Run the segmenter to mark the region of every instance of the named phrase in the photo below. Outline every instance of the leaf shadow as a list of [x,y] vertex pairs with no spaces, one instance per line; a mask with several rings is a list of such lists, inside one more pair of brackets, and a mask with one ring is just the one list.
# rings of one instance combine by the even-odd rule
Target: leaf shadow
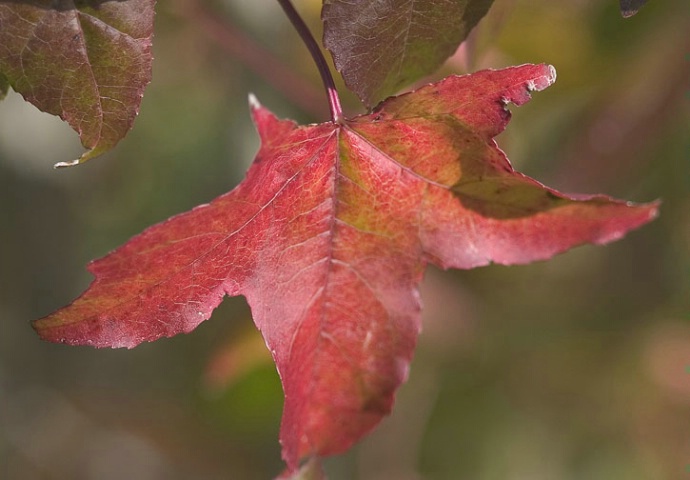
[[465,207],[478,213],[485,217],[504,219],[527,217],[562,206],[570,202],[570,200],[558,196],[549,189],[524,176],[499,176],[491,178],[479,178],[468,181],[464,180],[455,185],[451,189],[454,194]]

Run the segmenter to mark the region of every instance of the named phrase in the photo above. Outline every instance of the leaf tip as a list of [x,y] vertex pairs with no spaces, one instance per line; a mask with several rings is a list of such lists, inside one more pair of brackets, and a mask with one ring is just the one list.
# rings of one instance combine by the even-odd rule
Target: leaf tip
[[629,212],[619,217],[619,220],[624,220],[622,224],[619,224],[619,228],[612,229],[607,235],[602,236],[593,243],[599,245],[603,245],[621,239],[630,232],[639,228],[655,220],[659,215],[659,208],[661,204],[661,200],[656,200],[648,203],[624,202],[620,202]]
[[251,110],[253,111],[258,110],[262,108],[262,106],[255,95],[253,93],[249,93],[248,98],[248,102]]
[[641,7],[647,3],[647,0],[620,0],[620,8],[621,14],[623,18],[629,18],[637,14]]
[[[71,161],[63,162],[59,162],[54,164],[53,168],[56,169],[71,167],[87,162],[87,161],[99,156],[113,148],[116,145],[114,144],[101,145],[97,144],[84,153],[77,159]],[[87,148],[90,147],[87,145],[83,145]]]
[[657,218],[660,214],[659,210],[662,203],[661,199],[657,199],[647,204],[646,205],[648,213],[648,221],[651,221]]
[[[249,93],[248,98],[248,102],[251,116],[256,124],[260,127],[266,118],[274,117],[272,113],[267,110],[259,101],[253,93]],[[261,133],[261,128],[259,128],[259,132]]]
[[55,169],[59,169],[66,168],[78,165],[81,163],[81,159],[77,159],[67,162],[59,162],[55,164],[54,164],[53,168]]
[[527,88],[529,92],[537,91],[541,91],[545,89],[554,84],[557,78],[556,68],[549,64],[540,65],[544,71],[543,74],[533,79],[527,81]]
[[549,75],[550,85],[554,83],[556,83],[555,82],[557,78],[557,73],[555,68],[553,65],[547,64],[546,67],[547,67],[549,71]]
[[642,213],[638,217],[640,220],[639,227],[654,220],[660,215],[660,207],[663,202],[659,199],[653,201],[645,203],[629,202],[625,202],[625,204],[628,208],[633,209]]

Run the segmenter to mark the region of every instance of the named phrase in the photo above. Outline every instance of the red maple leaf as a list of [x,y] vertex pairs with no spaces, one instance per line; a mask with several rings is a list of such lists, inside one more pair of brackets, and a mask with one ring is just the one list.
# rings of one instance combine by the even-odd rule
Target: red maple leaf
[[556,79],[552,66],[524,66],[452,77],[384,102],[372,113],[341,122],[304,126],[278,119],[254,101],[251,110],[263,144],[245,179],[237,188],[211,202],[152,227],[88,267],[96,278],[86,292],[70,305],[33,324],[42,337],[50,341],[106,347],[127,347],[192,330],[210,315],[225,295],[244,295],[276,363],[286,395],[280,438],[289,471],[296,469],[301,458],[344,452],[391,410],[395,391],[406,378],[420,326],[418,285],[428,262],[444,268],[471,268],[491,263],[522,264],[547,258],[581,243],[606,244],[654,218],[657,204],[635,205],[601,196],[565,196],[515,171],[493,139],[509,122],[508,102],[520,105],[529,100],[529,91],[545,89]]

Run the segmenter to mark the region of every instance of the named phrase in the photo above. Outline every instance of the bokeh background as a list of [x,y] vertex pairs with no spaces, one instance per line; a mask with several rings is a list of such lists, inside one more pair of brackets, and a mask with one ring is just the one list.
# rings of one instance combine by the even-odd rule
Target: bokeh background
[[[607,247],[581,247],[547,262],[518,267],[492,266],[471,271],[429,271],[423,284],[424,326],[408,384],[401,388],[394,413],[352,451],[324,462],[331,480],[690,479],[690,4],[685,0],[652,0],[634,18],[622,20],[616,0],[497,0],[488,17],[438,75],[531,62],[549,62],[559,71],[558,82],[518,110],[499,142],[519,169],[562,191],[607,194],[636,201],[663,199],[660,219]],[[84,266],[150,225],[222,194],[240,181],[259,144],[246,108],[249,91],[280,116],[304,122],[325,121],[328,111],[313,63],[276,3],[268,0],[170,0],[159,4],[156,22],[154,78],[145,95],[141,113],[130,135],[111,153],[76,168],[54,171],[52,164],[76,158],[82,151],[74,133],[57,119],[40,113],[12,92],[0,105],[0,480],[129,479],[269,479],[282,471],[277,435],[283,400],[277,375],[242,298],[229,299],[193,333],[126,350],[98,350],[41,343],[28,322],[67,304],[91,282]],[[296,2],[314,30],[318,30],[319,0]],[[349,114],[362,112],[356,101],[341,88]]]

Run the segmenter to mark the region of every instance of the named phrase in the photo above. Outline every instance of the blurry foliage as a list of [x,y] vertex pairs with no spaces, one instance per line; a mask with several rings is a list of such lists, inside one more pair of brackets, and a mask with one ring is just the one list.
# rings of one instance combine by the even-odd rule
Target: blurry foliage
[[[325,462],[330,479],[618,479],[681,478],[690,462],[690,25],[690,4],[682,0],[650,2],[638,15],[623,21],[613,1],[499,0],[470,40],[447,65],[445,72],[544,61],[557,66],[558,83],[516,113],[510,130],[498,140],[520,169],[561,190],[600,192],[641,201],[664,199],[659,220],[609,247],[583,247],[545,263],[519,267],[492,267],[464,272],[429,272],[423,290],[425,327],[408,383],[401,389],[393,415],[349,454]],[[324,121],[313,114],[294,106],[301,104],[275,89],[275,79],[256,75],[180,13],[181,2],[161,2],[157,15],[154,76],[133,131],[107,158],[67,171],[52,171],[51,165],[81,153],[75,135],[58,120],[43,115],[11,94],[0,105],[0,316],[0,479],[266,479],[281,470],[277,441],[282,397],[275,369],[253,348],[250,315],[243,299],[229,299],[192,334],[145,345],[131,351],[101,351],[40,343],[27,322],[60,307],[83,290],[90,280],[82,267],[149,225],[226,192],[240,180],[259,142],[250,123],[246,99],[250,91],[279,115],[303,122]],[[277,5],[229,0],[215,4],[231,25],[278,56],[319,95],[318,73]],[[209,370],[236,348],[252,359],[209,382]],[[317,28],[320,1],[304,1],[298,4]],[[350,102],[349,112],[362,111]]]

